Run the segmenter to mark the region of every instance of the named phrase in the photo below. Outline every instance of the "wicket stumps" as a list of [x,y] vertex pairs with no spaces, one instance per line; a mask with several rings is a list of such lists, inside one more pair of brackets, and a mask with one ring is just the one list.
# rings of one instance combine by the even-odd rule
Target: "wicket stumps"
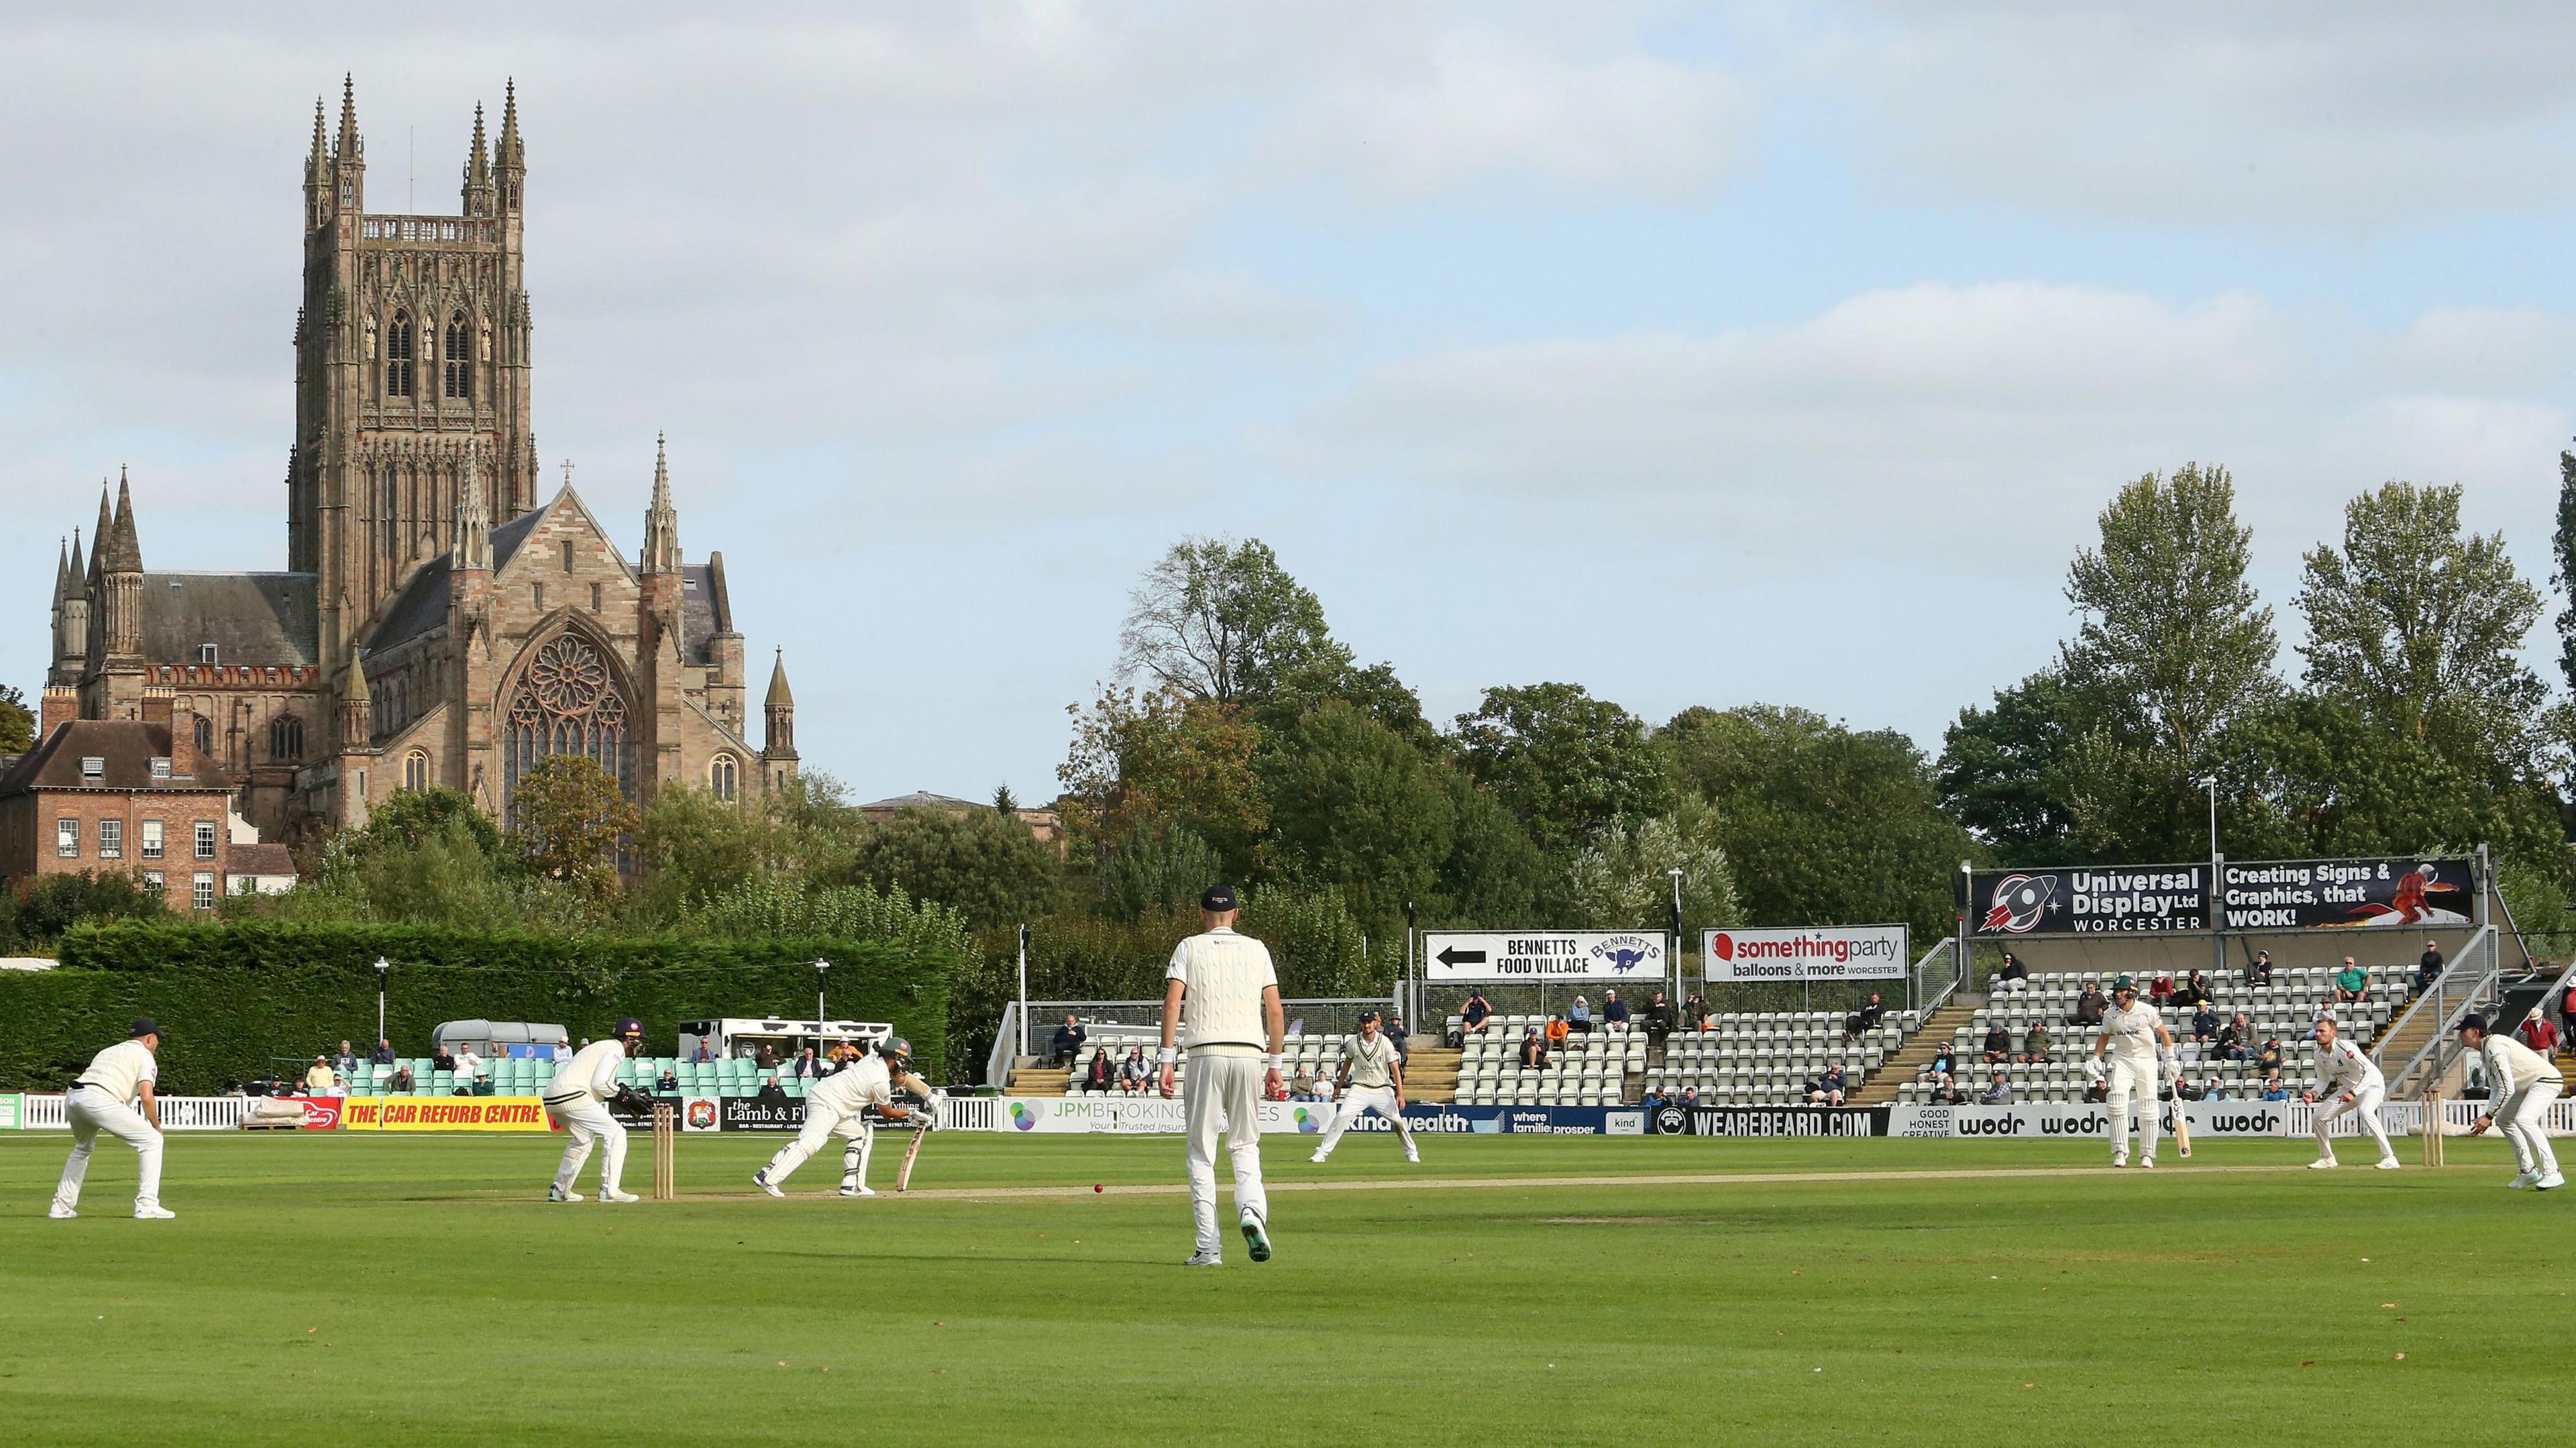
[[676,1115],[673,1105],[658,1102],[653,1108],[653,1181],[652,1198],[657,1201],[670,1201],[676,1199],[675,1170]]
[[2422,1099],[2422,1164],[2429,1167],[2443,1167],[2446,1130],[2442,1098],[2437,1089],[2427,1091]]

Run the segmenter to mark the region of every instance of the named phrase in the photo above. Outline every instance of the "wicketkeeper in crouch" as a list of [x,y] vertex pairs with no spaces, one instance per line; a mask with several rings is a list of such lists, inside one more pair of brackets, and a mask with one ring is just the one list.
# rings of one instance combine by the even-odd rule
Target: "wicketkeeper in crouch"
[[2102,1029],[2092,1052],[2092,1070],[2100,1071],[2108,1057],[2108,1115],[2115,1167],[2126,1167],[2129,1157],[2128,1115],[2132,1101],[2137,1102],[2142,1167],[2153,1168],[2161,1135],[2160,1107],[2157,1094],[2157,1062],[2161,1054],[2169,1075],[2177,1064],[2173,1039],[2155,1008],[2140,1001],[2138,989],[2130,976],[2122,975],[2115,981],[2112,1005],[2105,1013]]
[[898,1087],[925,1103],[932,1093],[927,1083],[911,1069],[909,1044],[903,1037],[889,1037],[871,1054],[851,1062],[855,1050],[845,1045],[834,1052],[844,1066],[807,1091],[804,1120],[797,1137],[780,1149],[752,1179],[761,1190],[774,1197],[783,1197],[782,1183],[836,1133],[844,1138],[844,1175],[839,1194],[845,1197],[871,1197],[877,1194],[865,1184],[876,1118],[922,1131],[935,1128],[935,1113],[926,1105],[896,1103],[892,1095]]
[[641,1049],[643,1027],[637,1018],[621,1018],[613,1036],[581,1048],[544,1089],[542,1099],[547,1111],[565,1126],[569,1139],[548,1196],[551,1202],[580,1202],[584,1198],[572,1188],[596,1141],[606,1142],[605,1162],[601,1170],[599,1200],[605,1203],[634,1203],[640,1198],[619,1189],[628,1135],[607,1109],[607,1101],[634,1094],[616,1081],[618,1066]]
[[1175,1093],[1176,1036],[1188,1055],[1188,1075],[1182,1091],[1186,1105],[1187,1173],[1196,1231],[1196,1250],[1186,1265],[1215,1266],[1222,1262],[1216,1215],[1215,1147],[1222,1128],[1232,1156],[1240,1227],[1254,1262],[1271,1256],[1259,1147],[1258,1101],[1280,1091],[1285,1019],[1273,961],[1265,945],[1233,931],[1240,904],[1231,886],[1216,885],[1199,900],[1205,932],[1180,942],[1168,967],[1159,1056],[1159,1090],[1167,1100]]

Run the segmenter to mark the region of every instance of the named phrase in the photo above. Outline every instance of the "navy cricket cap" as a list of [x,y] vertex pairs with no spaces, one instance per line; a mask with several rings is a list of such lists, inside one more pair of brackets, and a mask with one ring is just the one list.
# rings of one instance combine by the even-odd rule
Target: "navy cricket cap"
[[1212,913],[1233,911],[1240,908],[1237,893],[1229,884],[1216,884],[1204,891],[1199,901],[1200,909]]
[[2464,1017],[2455,1028],[2459,1031],[2475,1030],[2483,1033],[2489,1030],[2488,1023],[2484,1015],[2473,1013]]
[[162,1035],[161,1030],[153,1019],[146,1017],[132,1019],[129,1025],[129,1038],[138,1038],[148,1035]]

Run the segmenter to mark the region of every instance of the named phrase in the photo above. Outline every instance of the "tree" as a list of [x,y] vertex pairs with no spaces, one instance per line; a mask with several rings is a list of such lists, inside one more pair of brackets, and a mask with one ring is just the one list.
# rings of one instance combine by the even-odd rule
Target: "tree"
[[1252,718],[1271,740],[1288,734],[1305,714],[1328,703],[1344,703],[1392,732],[1427,759],[1445,758],[1446,744],[1423,713],[1418,697],[1385,662],[1360,668],[1344,658],[1322,667],[1306,669],[1283,678],[1253,709]]
[[1143,681],[1154,691],[1175,691],[1190,699],[1229,704],[1257,701],[1288,676],[1349,664],[1349,652],[1330,637],[1320,602],[1281,567],[1271,549],[1255,538],[1241,542],[1193,537],[1174,545],[1144,576],[1133,593],[1120,636],[1119,677],[1130,682]]
[[1979,852],[1965,830],[1942,812],[1930,765],[1911,740],[1893,730],[1858,732],[1799,709],[1752,706],[1725,711],[1694,707],[1679,714],[1654,737],[1683,783],[1708,799],[1749,921],[1772,925],[1905,921],[1927,940],[1943,935],[1953,909],[1949,884],[1957,862]]
[[36,715],[26,706],[23,694],[14,686],[0,685],[0,756],[29,753],[35,742]]
[[2070,842],[2075,823],[2065,776],[2078,743],[2106,722],[2111,709],[2053,667],[1997,692],[1991,706],[1965,708],[1945,734],[1937,781],[1943,810],[1989,846],[2002,863],[2024,867],[2068,863],[2078,858]]
[[416,848],[433,839],[448,835],[452,827],[461,829],[473,848],[496,860],[504,855],[500,829],[465,792],[440,787],[396,791],[371,813],[368,824],[351,838],[351,849],[363,856],[395,848]]
[[1088,712],[1074,708],[1075,732],[1067,762],[1059,768],[1067,825],[1077,838],[1099,849],[1140,828],[1186,828],[1214,847],[1230,872],[1247,872],[1267,815],[1251,762],[1261,735],[1237,706],[1188,696],[1169,690],[1140,696],[1131,691],[1106,689]]
[[953,907],[975,928],[1022,921],[1047,912],[1061,877],[1057,858],[1016,815],[978,807],[963,810],[909,809],[871,827],[859,840],[852,878],[884,892],[901,891],[913,898]]
[[1429,901],[1437,887],[1440,868],[1453,846],[1454,820],[1450,796],[1436,766],[1393,730],[1346,702],[1333,700],[1307,712],[1256,762],[1268,801],[1274,862],[1295,881],[1337,887],[1361,922],[1385,925],[1400,920],[1404,901]]
[[1137,826],[1099,852],[1093,879],[1099,907],[1113,920],[1129,922],[1160,912],[1180,912],[1192,908],[1200,894],[1225,873],[1224,862],[1204,840],[1184,827]]
[[1422,923],[1503,928],[1539,926],[1561,893],[1561,870],[1535,843],[1495,795],[1455,767],[1442,767],[1441,776],[1449,794],[1453,822],[1452,847],[1438,874],[1438,891],[1434,899],[1419,901]]
[[1546,683],[1530,686],[1487,689],[1480,709],[1457,718],[1460,755],[1472,777],[1492,790],[1543,850],[1571,853],[1615,821],[1658,815],[1667,809],[1672,793],[1660,763],[1648,746],[1644,724],[1614,703],[1593,698],[1578,684]]
[[1568,873],[1569,904],[1578,922],[1595,928],[1661,930],[1670,922],[1673,870],[1680,870],[1685,929],[1720,928],[1742,924],[1743,917],[1715,810],[1702,798],[1685,792],[1672,813],[1630,824],[1612,823],[1573,861]]
[[2460,523],[2461,488],[2392,482],[2347,504],[2342,548],[2324,544],[2307,553],[2299,604],[2309,623],[2309,640],[2303,645],[2309,685],[2421,744],[2445,732],[2471,747],[2529,755],[2547,692],[2517,654],[2541,609],[2539,593],[2516,574],[2499,535],[2463,535]]
[[2272,616],[2246,579],[2251,533],[2234,520],[2232,481],[2225,469],[2192,463],[2163,479],[2151,473],[2123,487],[2099,517],[2100,547],[2080,550],[2069,571],[2065,594],[2082,619],[2076,638],[2063,648],[2062,672],[2118,705],[2155,744],[2189,767],[2205,765],[2217,737],[2235,720],[2277,692]]
[[615,777],[585,755],[559,754],[544,757],[519,778],[513,795],[510,840],[525,865],[533,874],[568,885],[587,898],[602,898],[614,891],[618,876],[617,854],[622,840],[639,828],[636,812],[624,797]]

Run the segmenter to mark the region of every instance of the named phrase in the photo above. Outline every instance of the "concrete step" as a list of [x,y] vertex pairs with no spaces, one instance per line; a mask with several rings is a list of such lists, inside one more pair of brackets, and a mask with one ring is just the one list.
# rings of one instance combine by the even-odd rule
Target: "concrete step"
[[1894,1056],[1882,1062],[1854,1096],[1851,1104],[1866,1106],[1893,1104],[1901,1084],[1913,1080],[1922,1068],[1930,1063],[1941,1045],[1951,1041],[1957,1030],[1968,1025],[1984,998],[1970,999],[1956,994],[1912,1035]]

